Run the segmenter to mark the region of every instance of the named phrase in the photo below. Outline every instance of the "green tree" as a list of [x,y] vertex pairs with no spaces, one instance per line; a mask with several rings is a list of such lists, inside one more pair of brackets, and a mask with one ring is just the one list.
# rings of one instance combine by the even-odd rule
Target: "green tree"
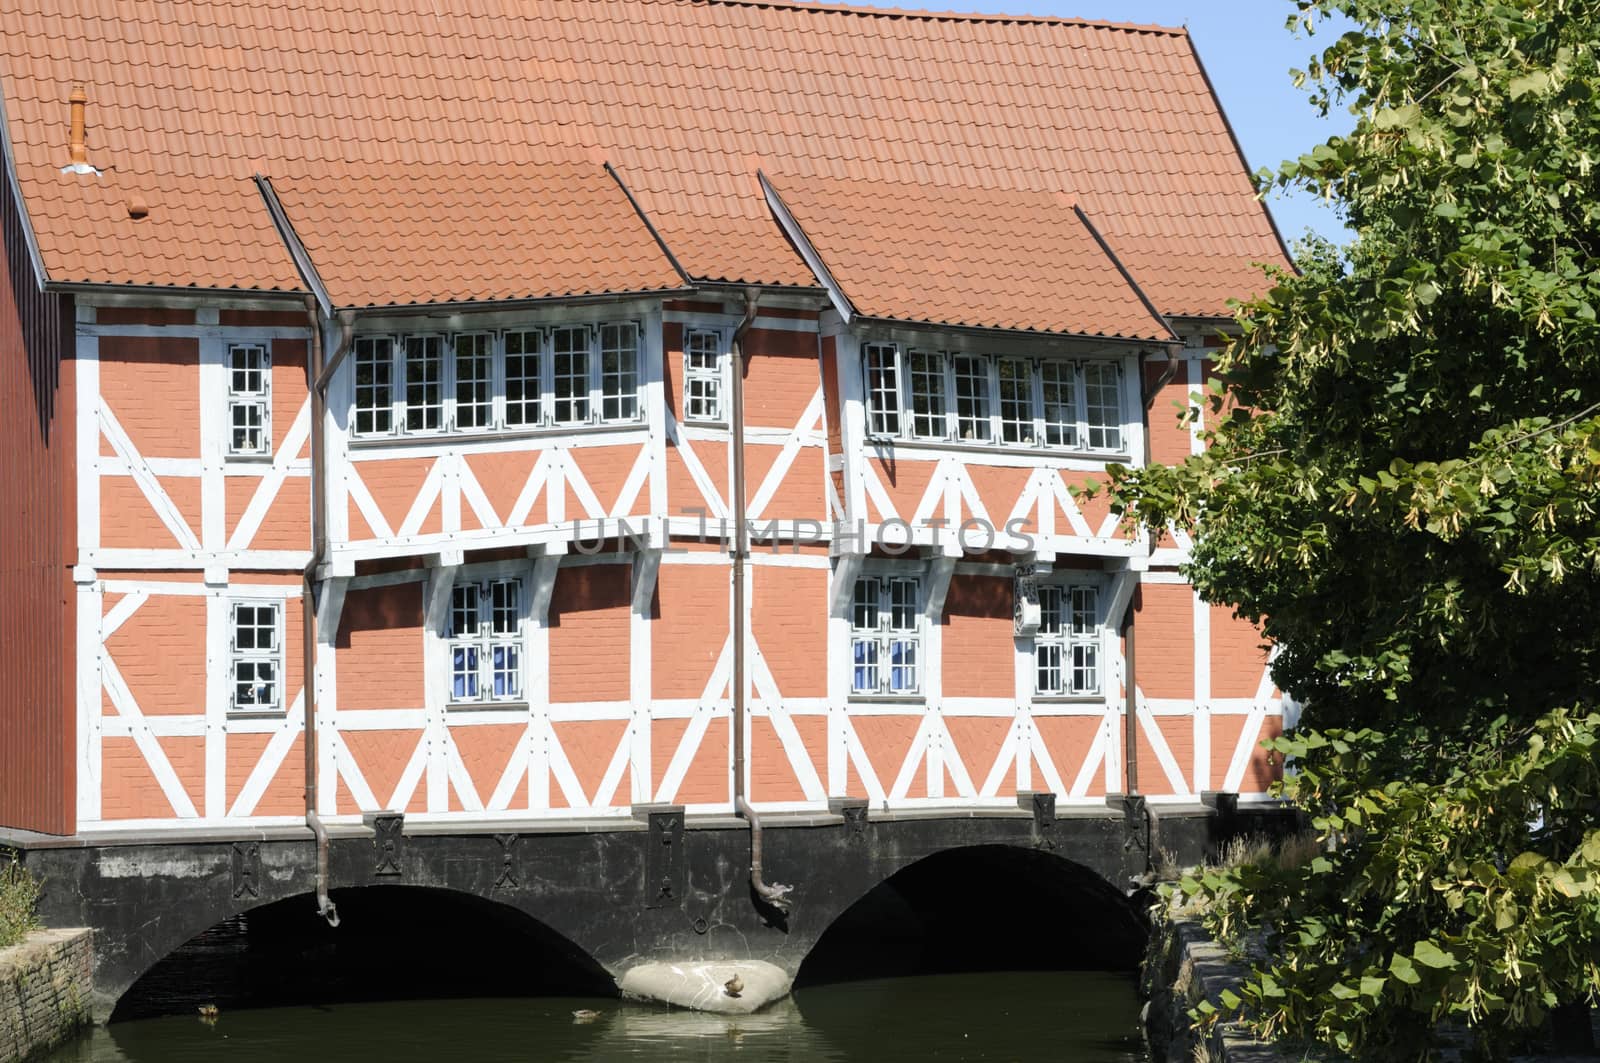
[[[1350,106],[1357,125],[1265,179],[1322,193],[1337,206],[1356,238],[1341,252],[1319,243],[1302,250],[1300,274],[1274,274],[1269,292],[1236,308],[1242,333],[1220,357],[1207,420],[1208,451],[1178,467],[1114,471],[1112,501],[1134,520],[1201,527],[1189,576],[1207,600],[1234,604],[1280,647],[1275,677],[1305,702],[1309,733],[1279,744],[1303,769],[1289,795],[1317,814],[1333,854],[1290,875],[1253,869],[1192,884],[1232,920],[1265,925],[1278,949],[1246,1001],[1272,1027],[1377,1057],[1415,1058],[1442,1016],[1464,1014],[1494,1052],[1515,1029],[1540,1023],[1550,1006],[1600,994],[1591,874],[1600,845],[1591,829],[1600,800],[1592,710],[1600,665],[1600,268],[1600,202],[1593,171],[1600,158],[1600,0],[1321,0],[1300,3],[1290,26],[1311,30],[1336,13],[1355,23],[1301,73],[1319,107]],[[1506,925],[1500,892],[1507,876],[1530,872],[1545,915]],[[1560,934],[1567,961],[1543,956],[1536,971],[1515,957],[1540,935]],[[1564,790],[1539,789],[1560,763]],[[1390,964],[1396,955],[1411,960],[1409,983]],[[1496,961],[1489,940],[1507,942]]]

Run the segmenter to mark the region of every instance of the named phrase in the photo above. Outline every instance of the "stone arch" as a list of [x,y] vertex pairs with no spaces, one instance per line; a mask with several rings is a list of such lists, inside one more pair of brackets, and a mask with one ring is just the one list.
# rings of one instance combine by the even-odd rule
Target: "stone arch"
[[[284,896],[246,898],[244,902],[185,905],[183,911],[149,920],[136,939],[137,948],[119,957],[101,955],[95,982],[97,1021],[134,1017],[161,987],[149,985],[180,957],[193,956],[184,949],[210,937],[213,947],[226,952],[228,937],[239,935],[239,926],[258,927],[256,935],[280,946],[267,969],[291,975],[310,966],[310,962],[294,963],[292,948],[285,950],[277,940],[285,927],[296,947],[348,950],[355,961],[344,966],[360,971],[362,950],[385,937],[392,939],[385,951],[371,958],[368,965],[382,974],[384,958],[402,947],[428,954],[428,931],[461,944],[499,949],[508,965],[528,976],[520,981],[488,983],[480,976],[478,983],[497,992],[521,991],[541,983],[540,976],[571,977],[557,986],[602,996],[616,991],[611,974],[571,938],[518,904],[444,886],[382,881],[333,889],[332,896],[341,913],[341,927],[329,928],[317,913],[314,892],[291,892]],[[405,996],[404,987],[397,994],[393,973],[380,996]],[[208,990],[211,997],[240,990],[213,983]],[[266,1002],[292,1002],[292,993]]]
[[[858,879],[835,895],[831,917],[822,926],[813,926],[793,964],[797,985],[854,976],[848,969],[852,943],[857,951],[875,950],[878,959],[891,958],[881,948],[899,930],[942,936],[925,942],[930,947],[958,950],[985,943],[1014,946],[995,953],[1036,962],[1039,966],[1133,968],[1137,963],[1147,930],[1142,906],[1115,885],[1105,872],[1049,849],[1008,840],[982,841],[915,854],[873,867],[874,874]],[[985,965],[982,956],[949,956],[953,968]]]

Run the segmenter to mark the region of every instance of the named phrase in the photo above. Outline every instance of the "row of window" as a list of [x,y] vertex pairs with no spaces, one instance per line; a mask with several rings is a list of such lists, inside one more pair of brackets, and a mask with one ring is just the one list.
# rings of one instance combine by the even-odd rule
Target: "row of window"
[[395,336],[363,336],[354,341],[355,394],[353,428],[357,436],[415,435],[636,422],[640,417],[639,382],[639,327],[633,321],[449,334],[430,333]]
[[[851,694],[862,696],[912,697],[923,693],[926,624],[920,578],[905,576],[868,576],[856,580],[851,608]],[[1041,619],[1034,641],[1035,693],[1040,696],[1091,696],[1100,693],[1098,589],[1092,585],[1074,586],[1047,584],[1039,588]]]
[[893,343],[868,343],[863,350],[869,433],[877,437],[1120,453],[1125,448],[1120,364],[1002,357],[909,348]]
[[[457,704],[521,702],[525,697],[523,640],[525,636],[524,585],[519,577],[458,581],[452,589],[446,633],[449,661],[449,700]],[[851,694],[859,696],[913,697],[923,693],[926,626],[921,578],[913,576],[865,576],[855,582],[851,612]],[[1041,696],[1093,696],[1101,692],[1098,591],[1093,585],[1040,585],[1041,622],[1034,638],[1035,692]],[[231,629],[232,708],[237,711],[268,711],[281,709],[282,605],[272,602],[240,602],[232,604]]]
[[[638,324],[624,322],[478,332],[362,336],[354,341],[355,396],[352,428],[358,437],[379,437],[637,422],[640,418]],[[870,343],[864,349],[869,433],[875,437],[1120,453],[1125,447],[1120,364],[1026,359],[905,348],[895,343]],[[229,452],[235,455],[271,455],[270,350],[263,344],[234,344],[229,347]],[[719,330],[688,329],[684,338],[683,410],[686,422],[726,422],[725,340]]]

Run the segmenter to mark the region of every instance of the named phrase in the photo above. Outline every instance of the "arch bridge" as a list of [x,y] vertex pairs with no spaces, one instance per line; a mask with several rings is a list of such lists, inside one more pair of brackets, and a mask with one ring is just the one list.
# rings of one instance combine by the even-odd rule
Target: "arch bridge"
[[[578,963],[640,995],[729,1011],[728,1000],[692,1001],[655,991],[629,974],[655,966],[735,965],[772,971],[772,982],[732,1006],[745,1011],[784,993],[831,927],[834,942],[855,932],[847,914],[885,882],[913,882],[941,908],[934,933],[960,934],[962,926],[982,929],[1000,911],[1036,911],[1040,922],[1061,923],[1068,907],[1091,913],[1083,926],[1121,933],[1143,921],[1136,895],[1162,859],[1188,865],[1216,852],[1233,835],[1283,830],[1284,813],[1261,807],[1241,809],[1230,794],[1206,794],[1196,805],[1162,805],[1158,818],[1142,799],[1113,796],[1100,806],[1057,811],[1052,793],[1021,794],[1017,808],[965,813],[870,813],[862,801],[836,802],[830,814],[764,817],[765,876],[792,885],[783,911],[770,905],[751,886],[749,825],[735,817],[689,817],[673,805],[638,808],[630,820],[506,822],[476,829],[408,822],[399,814],[369,816],[365,824],[331,828],[328,881],[334,893],[388,885],[461,894],[526,914]],[[94,931],[96,1018],[104,1022],[126,992],[157,963],[208,929],[249,911],[300,898],[307,921],[317,921],[315,844],[305,829],[289,828],[173,836],[2,837],[45,884],[40,914],[48,926],[86,926]],[[389,931],[402,938],[415,929],[397,918]]]

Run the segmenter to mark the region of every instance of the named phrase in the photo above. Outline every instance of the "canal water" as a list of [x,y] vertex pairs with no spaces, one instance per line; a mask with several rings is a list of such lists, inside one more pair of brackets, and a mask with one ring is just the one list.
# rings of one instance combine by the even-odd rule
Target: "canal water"
[[1138,1029],[1138,1007],[1132,974],[1073,971],[937,973],[803,987],[790,999],[752,1016],[728,1017],[622,1003],[610,998],[546,997],[420,1000],[227,1010],[211,1022],[194,1013],[122,1021],[93,1031],[44,1059],[51,1063],[329,1063],[372,1059],[390,1063],[589,1063],[593,1061],[864,1061],[1063,1061],[1067,1063],[1135,1063],[1146,1059]]

